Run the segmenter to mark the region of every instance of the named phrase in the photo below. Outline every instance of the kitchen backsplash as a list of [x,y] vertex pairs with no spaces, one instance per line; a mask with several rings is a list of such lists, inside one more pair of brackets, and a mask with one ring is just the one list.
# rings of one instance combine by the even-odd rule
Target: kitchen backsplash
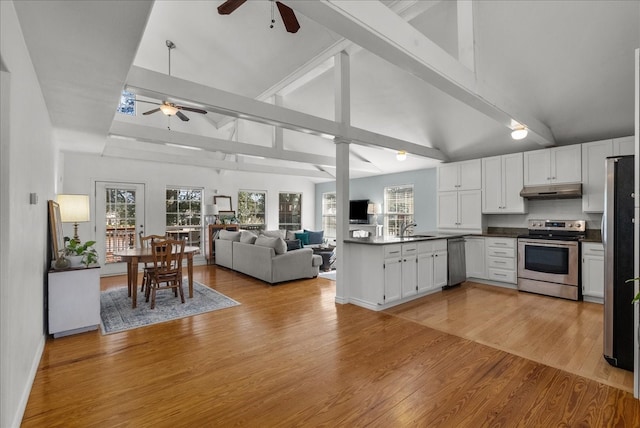
[[601,224],[602,214],[598,213],[584,213],[582,210],[582,199],[576,199],[538,200],[530,200],[528,204],[528,214],[500,215],[484,215],[486,227],[507,227],[526,228],[529,219],[585,220],[587,229],[601,229]]

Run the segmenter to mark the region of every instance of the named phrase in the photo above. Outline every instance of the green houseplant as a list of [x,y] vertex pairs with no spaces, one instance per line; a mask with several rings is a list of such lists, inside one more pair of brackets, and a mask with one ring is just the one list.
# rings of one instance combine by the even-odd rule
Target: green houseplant
[[98,254],[94,247],[96,241],[87,241],[84,243],[80,243],[80,241],[66,237],[64,237],[65,245],[65,255],[70,256],[81,256],[81,263],[88,267],[92,264],[97,263],[98,258]]
[[[634,303],[640,301],[640,292],[637,294],[636,294],[632,301],[632,303]],[[632,278],[627,280],[626,282],[640,281],[640,277],[636,278]]]

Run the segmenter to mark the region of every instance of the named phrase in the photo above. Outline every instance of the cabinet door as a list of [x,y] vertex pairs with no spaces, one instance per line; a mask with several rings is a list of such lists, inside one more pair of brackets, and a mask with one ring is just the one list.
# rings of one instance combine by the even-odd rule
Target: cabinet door
[[416,254],[412,254],[414,255],[403,256],[402,267],[402,297],[411,296],[417,294],[417,258]]
[[533,151],[525,152],[523,157],[524,165],[524,185],[544,185],[549,183],[551,178],[550,167],[550,149],[542,149]]
[[434,262],[433,266],[434,272],[434,281],[433,288],[440,288],[447,285],[447,251],[437,251],[434,255]]
[[581,166],[581,145],[577,144],[575,145],[558,147],[551,149],[551,168],[552,174],[551,178],[553,183],[578,183],[582,181]]
[[527,213],[527,202],[520,195],[524,182],[523,153],[515,153],[517,154],[506,155],[502,156],[502,192],[503,196],[502,213]]
[[605,169],[606,157],[613,155],[613,145],[611,140],[600,141],[582,144],[582,180],[583,186],[582,207],[584,212],[604,212],[604,192],[606,179],[605,178],[606,173]]
[[467,277],[473,277],[481,279],[486,279],[485,246],[485,239],[481,237],[467,237],[465,240],[465,256]]
[[458,214],[458,192],[438,192],[438,215],[437,220],[438,228],[457,228],[459,223]]
[[483,158],[482,161],[482,213],[501,213],[503,205],[503,196],[502,157],[496,156],[497,157]]
[[438,191],[449,191],[458,190],[459,182],[459,167],[457,163],[452,163],[450,164],[443,164],[439,166],[437,170],[438,176]]
[[603,256],[585,255],[583,256],[582,271],[582,277],[583,295],[588,296],[603,298],[604,294],[604,260]]
[[459,183],[458,190],[477,190],[481,189],[481,160],[479,159],[472,160],[458,163],[459,169]]
[[481,229],[482,227],[481,190],[471,190],[469,191],[462,191],[458,192],[458,215],[459,219],[458,226],[460,228],[473,229]]
[[424,292],[430,290],[434,287],[434,272],[433,268],[434,258],[434,253],[430,252],[431,253],[423,253],[418,255],[417,262],[417,270],[418,292]]
[[383,303],[388,303],[397,300],[401,298],[402,282],[402,262],[400,257],[397,258],[385,259],[384,264],[384,289],[385,287],[384,295],[384,299]]
[[635,145],[634,136],[629,137],[617,138],[613,140],[613,156],[631,155],[635,155]]

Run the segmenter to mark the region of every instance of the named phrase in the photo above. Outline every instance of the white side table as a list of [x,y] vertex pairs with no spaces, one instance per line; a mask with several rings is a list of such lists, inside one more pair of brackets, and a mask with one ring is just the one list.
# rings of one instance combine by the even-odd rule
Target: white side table
[[51,269],[48,274],[48,309],[49,331],[55,338],[97,329],[100,322],[100,271],[99,266],[87,268],[74,268],[56,271]]

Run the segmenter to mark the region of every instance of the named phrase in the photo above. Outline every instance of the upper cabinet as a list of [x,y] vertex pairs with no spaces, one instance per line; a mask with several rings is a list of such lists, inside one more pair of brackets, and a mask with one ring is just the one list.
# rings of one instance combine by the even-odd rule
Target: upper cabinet
[[568,183],[580,183],[582,178],[581,171],[581,145],[577,144],[576,145],[557,147],[527,152],[524,153],[524,185],[528,186],[533,185],[542,185]]
[[630,155],[634,154],[634,137],[626,137],[610,140],[605,140],[587,143],[582,144],[582,181],[583,185],[582,208],[584,212],[602,213],[604,210],[604,203],[605,177],[606,173],[605,168],[605,161],[606,157],[611,156]]
[[482,159],[482,212],[488,214],[508,214],[517,213],[519,214],[527,212],[527,203],[520,195],[523,185],[523,153],[516,153],[514,154],[491,157]]
[[479,158],[474,160],[442,164],[438,168],[438,191],[471,190],[480,190],[481,186],[481,163]]

